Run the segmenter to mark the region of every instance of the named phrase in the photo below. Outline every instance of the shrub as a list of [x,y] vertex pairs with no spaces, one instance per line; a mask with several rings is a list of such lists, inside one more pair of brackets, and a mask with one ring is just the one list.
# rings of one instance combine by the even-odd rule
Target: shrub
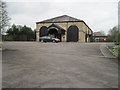
[[5,35],[7,36],[3,36],[3,40],[6,41],[13,41],[13,36],[9,35]]
[[115,45],[120,45],[120,42],[115,42]]

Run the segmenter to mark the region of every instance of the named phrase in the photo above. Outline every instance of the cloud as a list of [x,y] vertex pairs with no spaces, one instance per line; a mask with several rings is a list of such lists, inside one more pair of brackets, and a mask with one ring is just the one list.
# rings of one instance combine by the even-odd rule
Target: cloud
[[119,0],[5,0],[3,1],[10,2],[119,2]]
[[107,2],[100,1],[102,2],[96,2],[96,0],[89,0],[93,2],[80,2],[75,0],[71,0],[75,2],[68,2],[62,0],[59,2],[58,2],[59,0],[57,2],[52,0],[52,2],[47,1],[37,2],[7,2],[8,6],[8,11],[11,18],[12,18],[11,23],[27,25],[35,29],[35,22],[41,21],[47,19],[62,15],[66,14],[77,18],[80,19],[84,20],[90,27],[93,31],[101,31],[101,30],[105,31],[106,34],[110,28],[117,25],[118,15],[118,5],[117,1],[119,0],[110,0],[110,2],[107,1],[109,0],[103,0]]

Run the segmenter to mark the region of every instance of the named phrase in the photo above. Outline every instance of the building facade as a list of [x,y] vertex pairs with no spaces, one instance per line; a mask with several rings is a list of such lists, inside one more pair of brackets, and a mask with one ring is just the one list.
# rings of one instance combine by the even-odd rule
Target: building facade
[[78,19],[65,15],[64,15],[62,16],[61,16],[50,19],[39,22],[36,22],[36,41],[39,41],[39,38],[43,36],[49,36],[57,38],[59,38],[61,42],[88,42],[92,41],[92,38],[93,32],[86,23],[82,20]]
[[94,32],[93,35],[93,42],[109,42],[111,40],[108,40],[108,36],[105,35],[100,32]]

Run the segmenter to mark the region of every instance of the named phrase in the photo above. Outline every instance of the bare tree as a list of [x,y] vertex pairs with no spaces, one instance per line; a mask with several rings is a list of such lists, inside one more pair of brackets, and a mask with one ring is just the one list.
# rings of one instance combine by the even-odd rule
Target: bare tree
[[0,0],[0,31],[1,33],[5,32],[5,28],[9,25],[9,22],[10,18],[8,16],[7,7],[6,3]]

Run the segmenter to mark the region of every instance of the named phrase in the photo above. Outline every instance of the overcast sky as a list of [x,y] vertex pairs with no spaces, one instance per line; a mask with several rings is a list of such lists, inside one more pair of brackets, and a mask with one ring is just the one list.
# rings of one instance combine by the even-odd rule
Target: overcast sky
[[7,7],[9,15],[11,19],[11,24],[26,25],[34,29],[36,28],[35,25],[36,22],[52,18],[58,16],[64,15],[68,15],[85,21],[91,29],[95,32],[100,31],[104,31],[106,34],[109,30],[109,29],[117,25],[118,23],[118,1],[120,0],[5,0],[3,1],[7,2],[8,7]]

